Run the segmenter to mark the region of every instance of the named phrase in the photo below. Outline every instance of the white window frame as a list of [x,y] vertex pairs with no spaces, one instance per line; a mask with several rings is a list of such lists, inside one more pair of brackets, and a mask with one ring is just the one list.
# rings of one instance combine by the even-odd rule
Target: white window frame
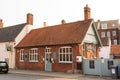
[[109,30],[107,33],[107,37],[111,37]]
[[102,23],[101,26],[102,29],[107,29],[107,23]]
[[105,32],[101,32],[101,38],[104,38],[105,36]]
[[116,31],[114,31],[116,30],[112,31],[112,35],[115,36],[116,36]]
[[20,62],[24,62],[24,49],[20,49]]
[[114,39],[114,45],[117,45],[117,39]]
[[[45,60],[47,61],[51,61],[51,48],[47,47],[45,49]],[[49,56],[50,57],[47,56],[48,54]]]
[[[68,46],[64,47],[60,47],[59,50],[59,63],[72,63],[72,62],[73,58],[72,60],[73,52],[73,48],[69,46],[67,47]],[[67,59],[68,59],[68,60],[67,61]]]
[[31,48],[29,51],[29,62],[38,62],[38,48]]

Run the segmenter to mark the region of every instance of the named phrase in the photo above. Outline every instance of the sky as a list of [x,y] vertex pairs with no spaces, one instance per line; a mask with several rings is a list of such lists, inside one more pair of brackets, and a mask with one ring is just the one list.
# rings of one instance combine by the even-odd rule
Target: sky
[[64,19],[67,23],[82,20],[84,20],[84,7],[85,7],[87,3],[88,5],[91,9],[91,18],[95,19],[93,20],[95,21],[99,20],[98,19],[102,21],[105,20],[113,20],[120,19],[120,6],[119,4],[120,0],[0,0],[0,19],[2,19],[4,24],[4,27],[10,26],[18,24],[25,23],[26,21],[26,14],[28,13],[32,13],[34,16],[34,27],[37,28],[43,27],[43,22],[46,22],[48,27],[49,26],[54,25],[61,24],[61,20]]

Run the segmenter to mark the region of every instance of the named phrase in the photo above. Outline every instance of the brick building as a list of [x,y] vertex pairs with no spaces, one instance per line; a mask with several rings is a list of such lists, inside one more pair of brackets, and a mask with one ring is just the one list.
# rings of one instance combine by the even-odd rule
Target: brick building
[[30,13],[29,13],[25,16],[27,16],[26,21],[25,23],[18,24],[10,26],[4,27],[3,28],[3,23],[1,19],[0,22],[0,61],[4,61],[3,60],[7,62],[8,62],[9,68],[15,68],[15,50],[14,48],[23,38],[25,36],[33,29],[33,15]]
[[[68,23],[67,23],[63,20],[62,19],[62,24],[53,26],[48,26],[41,28],[33,30],[16,46],[16,66],[17,68],[28,69],[32,69],[48,71],[55,71],[66,72],[70,71],[74,72],[76,70],[82,70],[82,58],[92,59],[97,58],[99,58],[99,49],[101,46],[101,42],[97,32],[96,26],[95,25],[93,19],[90,19],[90,7],[89,9],[88,4],[84,9],[85,15],[89,15],[89,16],[85,16],[85,20]],[[86,12],[87,11],[89,12]]]
[[104,38],[110,38],[111,40],[111,44],[114,45],[120,44],[120,40],[119,33],[120,35],[119,26],[119,21],[118,20],[114,20],[102,21],[98,20],[98,22],[96,22],[97,29],[101,39],[102,39],[103,43],[104,42]]

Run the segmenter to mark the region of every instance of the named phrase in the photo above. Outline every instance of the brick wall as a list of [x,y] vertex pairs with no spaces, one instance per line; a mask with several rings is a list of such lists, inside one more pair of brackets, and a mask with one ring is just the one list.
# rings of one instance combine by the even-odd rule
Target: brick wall
[[[45,61],[44,61],[40,59],[42,55],[44,58],[45,56],[45,47],[38,47],[38,60],[39,58],[38,62],[29,62],[28,58],[27,60],[26,58],[24,62],[20,62],[19,59],[20,61],[19,57],[20,59],[19,50],[21,49],[17,49],[16,52],[16,66],[17,68],[26,69],[41,70],[43,70],[44,72],[45,68]],[[52,63],[52,71],[55,71],[66,72],[70,70],[72,70],[72,63],[59,63],[59,48],[64,46],[46,46],[50,48],[51,48],[51,52],[54,53],[54,52],[57,53],[57,59],[53,61],[55,62]],[[76,61],[76,56],[77,56],[81,55],[79,53],[79,46],[77,45],[71,45],[73,46],[69,45],[65,45],[68,46],[74,47],[73,48],[73,52],[74,56],[73,54],[74,60],[73,58],[74,64],[74,68],[76,71],[77,66]],[[29,53],[29,49],[31,48],[25,48],[24,51],[25,49],[24,53],[27,54]]]
[[[53,63],[52,61],[52,71],[66,72],[71,71],[72,71],[73,67],[75,71],[76,69],[77,71],[77,67],[76,56],[82,56],[83,54],[82,45],[65,45],[67,46],[71,46],[73,49],[73,55],[74,53],[73,58],[73,62],[75,63],[71,64],[73,63],[59,63],[59,48],[61,47],[65,47],[63,46],[47,46],[47,47],[51,48],[52,55],[54,53],[58,54],[56,56],[56,61],[55,59]],[[20,56],[19,53],[19,49],[16,50],[16,67],[18,68],[27,69],[40,70],[44,71],[45,69],[45,61],[41,60],[41,56],[45,58],[45,47],[38,47],[38,60],[39,58],[38,62],[29,62],[29,61],[27,58],[24,62],[20,62],[19,60]],[[29,49],[31,48],[24,48],[25,52],[23,53],[28,54],[29,53]],[[99,50],[98,48],[97,53]],[[72,66],[73,64],[74,66],[75,67]],[[97,56],[98,58],[98,53]]]

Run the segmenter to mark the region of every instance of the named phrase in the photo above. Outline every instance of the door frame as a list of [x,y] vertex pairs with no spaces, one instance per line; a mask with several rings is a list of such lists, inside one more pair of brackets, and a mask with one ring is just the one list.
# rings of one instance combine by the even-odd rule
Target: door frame
[[52,65],[51,58],[52,57],[51,48],[46,47],[45,50],[45,71],[50,71],[51,73],[52,69]]

